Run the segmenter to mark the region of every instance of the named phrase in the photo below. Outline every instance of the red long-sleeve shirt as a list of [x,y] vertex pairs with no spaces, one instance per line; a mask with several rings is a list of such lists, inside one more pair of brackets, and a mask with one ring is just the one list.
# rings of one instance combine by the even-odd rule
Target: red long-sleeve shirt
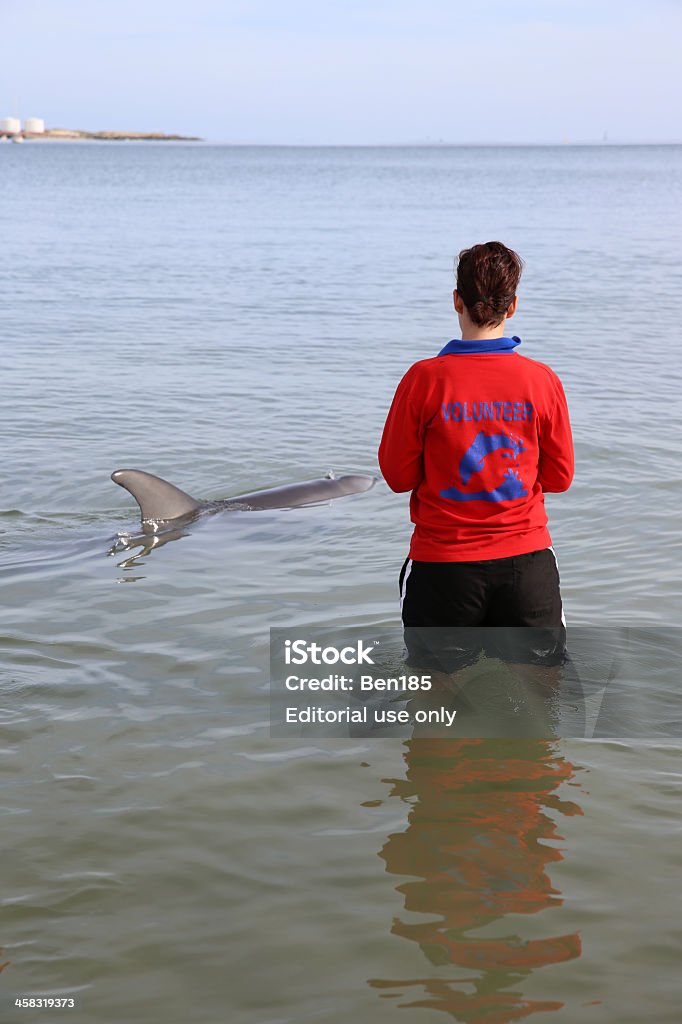
[[409,557],[419,561],[474,561],[501,558],[543,549],[551,545],[543,493],[565,491],[572,481],[574,465],[572,437],[566,400],[559,377],[547,366],[513,352],[520,339],[502,338],[477,342],[451,341],[438,356],[413,364],[399,384],[385,424],[379,452],[379,465],[389,486],[396,492],[413,491],[409,505],[414,526]]

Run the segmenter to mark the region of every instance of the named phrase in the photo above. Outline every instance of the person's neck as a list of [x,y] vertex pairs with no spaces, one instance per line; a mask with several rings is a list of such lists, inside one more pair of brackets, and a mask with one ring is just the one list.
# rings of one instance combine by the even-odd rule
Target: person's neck
[[493,327],[477,325],[469,317],[460,316],[459,319],[462,340],[468,340],[472,341],[494,339],[505,336],[506,318],[499,324]]

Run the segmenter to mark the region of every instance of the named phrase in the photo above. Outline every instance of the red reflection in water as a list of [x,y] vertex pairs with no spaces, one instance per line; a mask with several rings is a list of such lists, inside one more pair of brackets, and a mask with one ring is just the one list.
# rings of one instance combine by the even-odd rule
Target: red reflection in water
[[562,839],[546,809],[572,815],[583,813],[576,803],[559,799],[554,790],[573,777],[574,767],[556,752],[551,742],[536,740],[453,740],[413,739],[406,744],[407,778],[393,781],[392,794],[412,803],[407,830],[390,836],[381,853],[389,873],[417,877],[396,887],[404,895],[406,911],[437,916],[433,921],[414,923],[396,919],[391,932],[416,942],[432,965],[456,965],[475,974],[453,978],[420,978],[401,981],[373,979],[369,983],[388,997],[415,987],[423,988],[424,997],[397,1005],[443,1010],[459,1021],[494,1024],[523,1020],[535,1012],[561,1009],[563,1001],[530,1000],[514,990],[534,969],[580,957],[581,945],[578,933],[528,940],[514,933],[493,939],[470,934],[510,914],[531,914],[563,904],[547,873],[548,865],[563,858],[560,850],[551,844]]

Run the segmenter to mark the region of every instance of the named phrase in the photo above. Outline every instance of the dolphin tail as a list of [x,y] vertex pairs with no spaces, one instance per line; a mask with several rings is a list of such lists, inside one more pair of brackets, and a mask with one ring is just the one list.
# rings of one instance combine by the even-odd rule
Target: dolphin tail
[[157,521],[174,519],[195,512],[201,507],[201,503],[185,492],[166,481],[152,474],[143,471],[131,469],[120,469],[112,472],[111,479],[130,493],[139,505],[142,521]]

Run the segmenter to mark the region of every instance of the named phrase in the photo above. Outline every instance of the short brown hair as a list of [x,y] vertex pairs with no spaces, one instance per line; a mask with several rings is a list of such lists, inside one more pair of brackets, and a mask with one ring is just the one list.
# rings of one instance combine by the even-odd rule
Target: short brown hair
[[457,290],[472,321],[479,326],[496,326],[501,323],[508,308],[515,296],[524,263],[517,253],[497,240],[472,246],[460,252],[457,270]]

